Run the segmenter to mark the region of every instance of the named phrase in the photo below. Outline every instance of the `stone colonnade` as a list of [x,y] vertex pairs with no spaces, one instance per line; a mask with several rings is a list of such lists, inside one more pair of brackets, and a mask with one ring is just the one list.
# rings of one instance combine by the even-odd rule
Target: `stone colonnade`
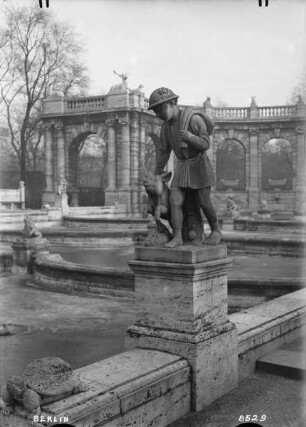
[[[107,176],[108,184],[105,190],[105,205],[111,205],[115,203],[125,204],[128,213],[138,213],[141,208],[141,200],[144,189],[142,184],[145,167],[145,156],[146,122],[141,114],[108,114],[99,117],[99,121],[89,123],[84,134],[84,124],[71,126],[63,121],[45,121],[44,125],[45,131],[44,141],[46,186],[43,195],[43,204],[54,204],[56,184],[62,174],[68,182],[68,188],[72,196],[72,206],[78,206],[78,190],[75,173],[76,164],[78,160],[77,155],[72,158],[71,144],[74,142],[79,143],[90,134],[97,133],[97,130],[103,128],[107,147]],[[84,135],[82,140],[81,135]]]
[[66,173],[65,172],[66,168],[65,161],[65,148],[64,125],[61,123],[45,123],[44,127],[45,129],[44,147],[45,157],[45,171],[46,183],[45,190],[43,194],[43,204],[54,204],[55,196],[56,185],[61,175],[65,177]]
[[[258,210],[262,200],[267,200],[269,209],[276,210],[291,211],[301,215],[306,213],[305,196],[305,135],[304,128],[298,126],[294,123],[288,123],[272,124],[268,127],[266,123],[245,125],[241,123],[225,124],[221,123],[217,123],[212,137],[210,158],[217,176],[217,155],[218,149],[224,140],[230,140],[238,141],[244,147],[245,153],[245,160],[246,176],[245,189],[237,190],[231,188],[222,190],[218,189],[214,189],[214,195],[218,209],[220,212],[226,208],[226,200],[229,194],[248,201],[248,209],[254,212]],[[266,143],[274,138],[284,139],[290,143],[292,151],[292,165],[293,171],[292,188],[288,189],[276,188],[268,190],[262,187],[262,176],[263,148]]]
[[145,122],[138,117],[134,117],[131,119],[127,118],[122,118],[107,120],[107,169],[108,185],[105,191],[105,204],[110,205],[114,203],[125,204],[128,212],[135,213],[139,212],[141,200],[141,196],[143,193],[142,181],[144,168],[145,140],[146,133],[145,128]]
[[[161,122],[147,109],[148,105],[143,93],[138,90],[132,91],[121,85],[113,87],[107,95],[99,97],[89,97],[71,100],[60,97],[52,97],[44,102],[42,117],[45,127],[45,161],[46,187],[43,197],[43,203],[52,203],[55,197],[56,183],[61,175],[65,176],[73,193],[74,205],[77,205],[78,190],[76,178],[71,171],[72,163],[77,162],[77,153],[72,159],[70,147],[74,140],[77,145],[90,134],[99,132],[102,126],[107,144],[107,168],[108,185],[105,191],[105,204],[110,206],[114,203],[125,204],[129,213],[140,213],[142,195],[144,191],[142,183],[145,167],[145,154],[146,140],[153,133],[158,137]],[[251,212],[258,210],[261,200],[266,200],[270,206],[280,197],[279,208],[292,211],[298,214],[306,213],[304,192],[305,186],[305,132],[304,121],[306,106],[300,101],[296,105],[284,106],[258,107],[253,99],[250,107],[236,108],[232,107],[214,108],[208,98],[203,105],[203,111],[215,120],[215,129],[211,138],[211,148],[208,152],[216,174],[216,154],[219,146],[226,139],[234,139],[241,143],[245,150],[246,168],[245,172],[246,180],[244,190],[214,190],[215,203],[219,211],[224,211],[229,192],[248,200]],[[272,138],[282,138],[289,141],[293,150],[293,187],[289,190],[279,189],[263,190],[261,183],[262,155],[262,146]]]

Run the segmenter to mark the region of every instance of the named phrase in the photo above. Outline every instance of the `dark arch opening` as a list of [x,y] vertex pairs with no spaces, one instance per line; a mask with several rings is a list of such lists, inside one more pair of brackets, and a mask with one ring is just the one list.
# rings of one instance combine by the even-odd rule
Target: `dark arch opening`
[[292,147],[290,142],[281,138],[272,138],[263,145],[262,152],[262,174],[261,178],[263,190],[291,190],[293,187],[293,180],[294,174],[292,158]]
[[216,176],[217,174],[216,184],[217,190],[229,190],[234,191],[241,190],[245,190],[246,186],[246,156],[245,149],[242,143],[235,139],[226,139],[218,147],[216,155]]
[[87,132],[79,135],[71,142],[69,149],[69,175],[68,198],[71,199],[73,194],[77,194],[79,206],[100,206],[105,204],[104,190],[107,185],[106,162],[106,144],[103,138],[99,135],[94,133]]
[[158,148],[160,144],[160,139],[155,133],[151,132],[147,135],[145,142],[145,171],[143,172],[147,173],[149,172],[154,173],[156,164],[156,155]]

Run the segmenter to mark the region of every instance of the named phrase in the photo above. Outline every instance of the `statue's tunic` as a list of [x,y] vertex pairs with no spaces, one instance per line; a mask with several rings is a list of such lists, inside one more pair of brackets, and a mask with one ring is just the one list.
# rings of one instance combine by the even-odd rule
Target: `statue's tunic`
[[177,132],[182,128],[182,121],[181,121],[183,110],[180,110],[179,116],[176,120],[172,120],[168,122],[164,122],[161,129],[160,146],[157,152],[157,158],[155,174],[161,174],[169,158],[172,149],[178,159],[176,164],[171,186],[176,187],[196,189],[207,187],[214,184],[214,174],[211,163],[206,153],[210,146],[210,141],[205,122],[202,116],[195,113],[192,115],[186,129],[193,134],[194,141],[199,145],[199,149],[192,146],[184,144],[188,148],[183,148]]

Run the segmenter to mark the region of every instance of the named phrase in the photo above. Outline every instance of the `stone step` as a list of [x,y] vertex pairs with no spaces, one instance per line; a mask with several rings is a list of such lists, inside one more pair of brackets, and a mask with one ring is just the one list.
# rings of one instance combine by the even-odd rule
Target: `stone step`
[[305,335],[300,337],[289,343],[283,345],[279,348],[257,360],[256,366],[257,370],[276,375],[296,379],[306,379],[306,365],[305,342]]

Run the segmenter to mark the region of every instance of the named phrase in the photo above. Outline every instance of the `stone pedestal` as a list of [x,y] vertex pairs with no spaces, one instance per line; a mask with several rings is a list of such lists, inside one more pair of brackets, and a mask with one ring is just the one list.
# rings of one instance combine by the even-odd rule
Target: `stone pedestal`
[[52,191],[48,191],[46,189],[43,193],[42,198],[42,206],[47,205],[53,206],[55,202],[55,194],[53,190]]
[[17,266],[26,267],[29,274],[33,274],[34,265],[36,258],[41,255],[49,253],[49,247],[50,245],[48,240],[42,237],[34,237],[32,238],[21,238],[16,241],[12,244],[12,248],[14,253],[14,262]]
[[55,201],[54,206],[61,209],[63,213],[64,214],[68,212],[69,211],[68,198],[67,194],[64,194],[60,195],[56,194],[55,197]]
[[107,206],[114,205],[115,203],[123,205],[127,206],[126,207],[126,213],[130,213],[131,205],[131,189],[126,189],[120,188],[114,191],[106,189],[105,192],[105,205]]
[[135,251],[135,260],[129,263],[135,275],[136,323],[127,329],[127,346],[133,341],[135,347],[159,350],[182,356],[188,360],[192,368],[192,409],[198,411],[237,386],[238,376],[237,333],[236,327],[228,319],[227,308],[227,273],[232,261],[227,258],[227,248],[221,244],[216,246],[204,246],[198,247],[184,246],[173,249],[150,247],[138,247]]

